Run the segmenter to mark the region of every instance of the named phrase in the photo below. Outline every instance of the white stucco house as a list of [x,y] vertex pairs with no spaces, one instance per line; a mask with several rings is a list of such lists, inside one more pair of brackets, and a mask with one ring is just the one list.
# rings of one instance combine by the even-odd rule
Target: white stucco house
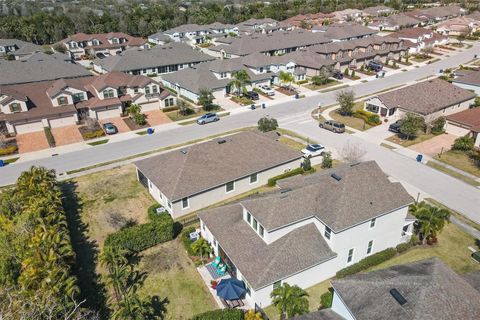
[[414,113],[423,116],[428,123],[440,117],[450,115],[468,109],[473,102],[476,95],[470,91],[461,88],[446,81],[439,79],[434,79],[421,82],[372,97],[366,100],[364,104],[364,110],[378,114],[383,119],[395,120],[400,119],[408,113]]
[[334,276],[336,272],[357,262],[370,255],[409,240],[412,231],[414,219],[408,213],[408,206],[414,201],[400,183],[391,181],[374,161],[349,165],[345,165],[338,168],[309,175],[292,177],[279,181],[279,189],[275,192],[250,197],[233,204],[200,212],[201,234],[211,245],[215,255],[220,257],[227,265],[230,275],[243,281],[247,289],[245,299],[252,307],[257,305],[263,308],[271,304],[271,291],[283,283],[298,286],[305,289]]
[[175,218],[185,215],[266,184],[269,178],[299,167],[302,161],[302,154],[280,142],[273,135],[250,131],[246,131],[166,153],[136,162],[138,180],[147,188],[154,199],[160,204]]

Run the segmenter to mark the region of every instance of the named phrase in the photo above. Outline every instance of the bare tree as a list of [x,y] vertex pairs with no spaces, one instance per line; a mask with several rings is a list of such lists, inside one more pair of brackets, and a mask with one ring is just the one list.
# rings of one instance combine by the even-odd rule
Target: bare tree
[[347,141],[347,142],[344,146],[341,151],[341,155],[343,159],[349,163],[352,163],[359,162],[367,152],[365,150],[361,148],[359,144],[354,144],[349,141]]

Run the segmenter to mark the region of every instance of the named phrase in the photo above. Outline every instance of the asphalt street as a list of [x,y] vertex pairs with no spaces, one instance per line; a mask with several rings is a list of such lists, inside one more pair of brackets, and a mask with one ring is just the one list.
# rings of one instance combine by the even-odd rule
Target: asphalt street
[[[367,152],[364,158],[377,161],[383,170],[395,179],[410,185],[431,196],[451,208],[480,223],[480,190],[422,164],[417,163],[411,159],[374,144],[365,139],[346,134],[338,135],[319,129],[315,121],[310,118],[310,112],[319,105],[328,105],[335,102],[335,91],[286,102],[264,109],[232,114],[218,122],[202,126],[196,124],[176,127],[166,130],[160,130],[151,136],[140,136],[125,140],[36,160],[16,163],[0,169],[0,185],[13,184],[21,172],[27,170],[31,165],[43,166],[53,169],[60,173],[93,165],[197,139],[243,127],[255,125],[259,118],[267,114],[278,119],[281,127],[288,128],[322,143],[329,148],[339,150],[349,141],[359,145]],[[440,69],[454,67],[472,60],[474,55],[479,53],[480,43],[473,47],[437,62],[404,72],[352,86],[357,97],[363,96],[399,85],[406,84],[421,78],[438,73]]]

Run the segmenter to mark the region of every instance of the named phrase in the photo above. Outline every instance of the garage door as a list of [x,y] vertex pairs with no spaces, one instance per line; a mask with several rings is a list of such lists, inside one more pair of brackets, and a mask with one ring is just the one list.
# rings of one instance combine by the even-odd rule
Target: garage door
[[160,110],[160,101],[154,101],[156,102],[152,102],[141,104],[142,109],[142,113],[143,112],[147,111]]
[[74,117],[72,116],[68,116],[70,117],[66,117],[55,119],[51,119],[50,118],[49,123],[52,128],[62,127],[65,126],[74,125],[75,123]]
[[37,121],[39,122],[26,123],[28,124],[15,125],[15,129],[18,135],[19,134],[28,133],[38,131],[42,131],[44,126],[43,125],[41,121]]
[[449,135],[450,134],[457,136],[463,136],[467,135],[470,131],[469,130],[458,126],[451,122],[447,121],[446,131]]
[[113,109],[109,110],[97,111],[97,116],[98,120],[101,120],[110,118],[119,117],[120,116],[120,112],[119,109]]

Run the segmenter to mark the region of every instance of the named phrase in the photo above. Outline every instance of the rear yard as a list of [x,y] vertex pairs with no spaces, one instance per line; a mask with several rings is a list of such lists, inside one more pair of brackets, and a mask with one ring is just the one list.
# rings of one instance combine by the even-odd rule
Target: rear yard
[[[65,203],[67,211],[69,227],[77,258],[75,270],[79,278],[79,285],[83,295],[87,300],[87,305],[100,309],[104,308],[107,298],[105,287],[101,279],[104,270],[98,263],[98,257],[103,247],[103,243],[107,235],[127,225],[147,222],[147,209],[154,201],[145,188],[138,183],[133,165],[129,165],[76,178],[64,183],[63,189],[66,196]],[[187,319],[197,313],[213,309],[215,306],[193,264],[188,257],[179,240],[179,238],[142,252],[137,267],[141,271],[145,271],[148,275],[144,285],[140,291],[141,294],[160,297],[158,303],[165,307],[165,319]]]

